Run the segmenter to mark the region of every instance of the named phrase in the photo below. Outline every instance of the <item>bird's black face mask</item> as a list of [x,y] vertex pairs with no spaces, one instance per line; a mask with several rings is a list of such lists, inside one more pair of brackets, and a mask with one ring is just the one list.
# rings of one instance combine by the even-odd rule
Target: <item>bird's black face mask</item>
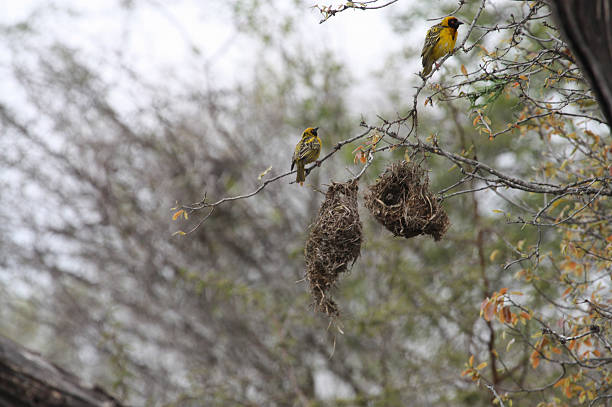
[[465,24],[455,18],[448,20],[448,26],[452,28],[457,29],[461,24]]

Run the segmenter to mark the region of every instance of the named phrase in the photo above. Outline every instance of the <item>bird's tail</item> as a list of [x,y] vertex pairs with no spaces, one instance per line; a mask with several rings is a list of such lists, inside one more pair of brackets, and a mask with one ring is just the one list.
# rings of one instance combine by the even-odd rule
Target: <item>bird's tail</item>
[[426,76],[431,73],[432,69],[433,62],[429,64],[424,64],[424,68],[422,72],[422,76]]
[[298,160],[297,163],[297,171],[296,182],[303,183],[305,180],[305,167],[304,163],[300,160]]

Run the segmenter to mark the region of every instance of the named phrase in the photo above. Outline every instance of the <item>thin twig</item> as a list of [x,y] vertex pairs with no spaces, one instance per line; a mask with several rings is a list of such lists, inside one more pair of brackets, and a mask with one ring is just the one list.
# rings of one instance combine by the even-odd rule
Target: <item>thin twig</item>
[[494,396],[499,402],[500,403],[500,407],[505,407],[505,406],[502,399],[497,392],[494,387],[494,386],[487,384],[489,383],[484,383],[487,388],[492,392]]

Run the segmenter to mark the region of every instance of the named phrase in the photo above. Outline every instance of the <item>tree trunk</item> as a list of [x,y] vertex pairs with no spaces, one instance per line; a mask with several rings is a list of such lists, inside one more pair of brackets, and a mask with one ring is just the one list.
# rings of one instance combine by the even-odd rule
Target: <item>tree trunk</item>
[[554,12],[558,28],[564,32],[567,42],[572,52],[580,64],[583,74],[588,78],[609,126],[612,122],[612,0],[553,0],[551,4]]
[[91,387],[81,382],[78,378],[45,360],[39,355],[28,350],[8,339],[0,336],[0,407],[43,406],[92,407],[120,407],[121,405],[118,401],[98,387]]

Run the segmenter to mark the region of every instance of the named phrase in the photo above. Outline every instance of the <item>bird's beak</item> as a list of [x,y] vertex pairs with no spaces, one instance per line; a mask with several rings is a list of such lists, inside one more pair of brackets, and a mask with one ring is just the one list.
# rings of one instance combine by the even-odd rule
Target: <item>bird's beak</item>
[[460,25],[465,24],[463,22],[459,21],[458,20],[458,25]]
[[314,131],[318,131],[319,127],[315,127],[314,130]]

